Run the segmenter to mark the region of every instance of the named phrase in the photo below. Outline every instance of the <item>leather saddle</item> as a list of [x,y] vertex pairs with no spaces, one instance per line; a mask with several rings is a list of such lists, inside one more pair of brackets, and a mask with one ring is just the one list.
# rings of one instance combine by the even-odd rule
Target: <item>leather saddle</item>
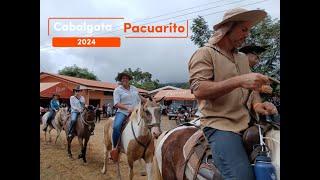
[[184,172],[188,180],[189,179],[212,180],[212,179],[217,180],[223,179],[218,169],[214,165],[212,160],[212,156],[210,146],[205,137],[202,130],[199,129],[199,130],[194,133],[187,141],[183,148],[183,153],[185,160],[184,168]]

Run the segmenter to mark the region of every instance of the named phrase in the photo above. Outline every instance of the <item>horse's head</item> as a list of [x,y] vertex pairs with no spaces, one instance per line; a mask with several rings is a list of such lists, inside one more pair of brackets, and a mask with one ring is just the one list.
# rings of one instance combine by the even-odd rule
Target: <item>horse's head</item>
[[150,97],[145,100],[147,101],[142,103],[141,112],[141,117],[144,121],[148,128],[151,128],[151,132],[153,137],[156,138],[161,134],[160,124],[161,120],[161,116],[160,101],[156,101]]
[[68,107],[64,106],[66,107],[60,107],[58,112],[57,113],[57,117],[58,117],[62,118],[58,121],[65,121],[69,118],[70,114],[68,110]]
[[94,107],[91,105],[85,107],[83,112],[83,116],[86,121],[94,121],[95,117]]

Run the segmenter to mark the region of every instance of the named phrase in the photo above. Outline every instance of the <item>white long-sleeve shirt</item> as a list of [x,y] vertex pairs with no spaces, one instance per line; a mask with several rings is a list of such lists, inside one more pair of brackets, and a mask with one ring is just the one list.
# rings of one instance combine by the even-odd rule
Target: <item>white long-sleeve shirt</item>
[[85,104],[85,100],[83,96],[80,96],[79,100],[76,96],[71,96],[70,98],[71,112],[82,112]]

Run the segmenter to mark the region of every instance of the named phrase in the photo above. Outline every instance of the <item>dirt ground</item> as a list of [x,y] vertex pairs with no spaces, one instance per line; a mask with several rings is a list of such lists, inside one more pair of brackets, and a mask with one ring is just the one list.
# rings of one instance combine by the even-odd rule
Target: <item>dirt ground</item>
[[[58,140],[57,144],[54,144],[56,133],[55,129],[51,131],[52,137],[52,142],[46,143],[44,140],[44,132],[40,129],[40,179],[45,180],[89,180],[93,179],[98,180],[102,180],[109,179],[107,180],[117,179],[116,166],[112,161],[108,161],[106,174],[102,174],[101,170],[103,166],[103,127],[107,120],[102,118],[101,122],[96,124],[95,133],[89,140],[87,152],[87,163],[83,163],[82,159],[78,161],[77,157],[80,151],[80,147],[77,138],[73,140],[71,149],[73,155],[73,159],[69,159],[67,155],[65,132],[62,132],[62,142]],[[129,179],[129,167],[128,167],[125,154],[121,154],[120,161],[120,170],[122,179]],[[177,123],[173,120],[168,120],[168,116],[162,116],[161,129],[164,131],[175,127]],[[133,179],[138,180],[146,180],[147,176],[141,176],[140,173],[141,169],[144,169],[144,161],[142,167],[137,160],[134,164],[134,175]]]

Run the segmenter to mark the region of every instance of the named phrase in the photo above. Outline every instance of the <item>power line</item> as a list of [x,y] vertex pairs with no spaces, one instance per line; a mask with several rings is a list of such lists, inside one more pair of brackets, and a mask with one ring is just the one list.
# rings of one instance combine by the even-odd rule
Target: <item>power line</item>
[[[227,11],[225,10],[220,10],[222,11],[218,11],[211,13],[203,15],[200,16],[204,17],[216,14]],[[162,19],[158,21],[151,22],[146,24],[141,24],[143,25],[147,25],[152,23],[156,23],[162,21],[170,19],[177,17],[181,17],[179,16],[181,15],[170,18]],[[263,1],[257,1],[259,2],[250,3],[239,7],[244,7],[256,4],[261,3],[265,1],[268,1],[266,0],[261,0]],[[176,23],[188,21],[186,20],[192,20],[196,18],[188,18],[190,19],[179,20],[181,21],[176,21]],[[135,33],[133,32],[129,33],[123,33],[122,35],[118,35],[120,36],[131,34]],[[205,11],[204,9],[203,11]]]

